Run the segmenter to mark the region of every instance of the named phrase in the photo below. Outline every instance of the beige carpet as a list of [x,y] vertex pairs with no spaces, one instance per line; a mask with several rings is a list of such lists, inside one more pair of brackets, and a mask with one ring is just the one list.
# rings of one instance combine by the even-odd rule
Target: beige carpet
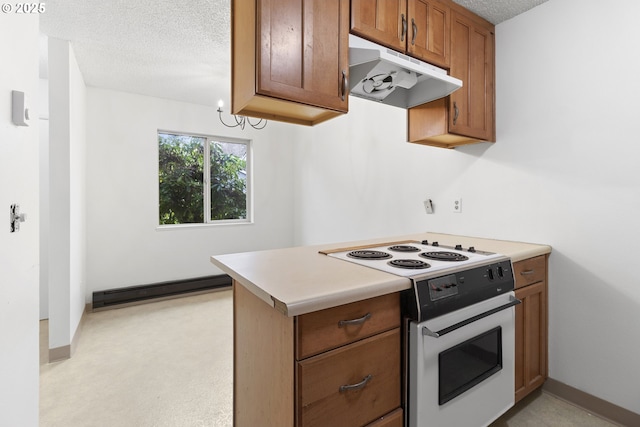
[[40,427],[61,426],[67,427],[83,426],[232,426],[232,311],[230,290],[88,314],[75,354],[69,360],[41,365],[40,386]]
[[[196,427],[201,426],[232,427],[232,291],[223,291],[88,314],[75,353],[71,359],[49,364],[44,359],[41,368],[40,401],[40,427],[152,427]],[[537,392],[525,399],[491,426],[498,427],[586,427],[607,427],[612,425],[552,396]],[[41,323],[44,333],[42,337],[46,347],[47,321]]]

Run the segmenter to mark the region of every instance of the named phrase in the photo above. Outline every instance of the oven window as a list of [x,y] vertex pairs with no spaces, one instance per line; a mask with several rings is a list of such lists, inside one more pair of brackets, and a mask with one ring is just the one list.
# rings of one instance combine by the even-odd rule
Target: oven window
[[495,328],[444,351],[439,354],[439,404],[442,405],[452,399],[468,390],[502,369],[502,347],[501,326]]

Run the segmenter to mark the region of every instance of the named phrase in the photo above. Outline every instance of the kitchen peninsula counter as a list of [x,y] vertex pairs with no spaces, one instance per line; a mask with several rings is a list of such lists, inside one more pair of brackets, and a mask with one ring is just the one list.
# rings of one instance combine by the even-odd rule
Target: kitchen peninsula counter
[[550,253],[552,247],[545,245],[426,232],[421,233],[360,241],[299,247],[220,255],[212,256],[210,261],[256,296],[285,315],[291,317],[370,298],[408,289],[411,285],[410,279],[333,258],[320,253],[360,247],[372,246],[411,241],[437,241],[444,245],[461,244],[465,247],[473,246],[480,250],[498,253],[508,256],[514,262]]
[[[372,427],[401,427],[405,416],[401,398],[401,313],[400,292],[411,287],[411,279],[324,255],[324,253],[426,240],[449,246],[461,245],[508,256],[515,262],[542,259],[552,250],[549,246],[433,233],[419,233],[360,241],[211,256],[211,261],[234,279],[233,295],[234,361],[234,425],[240,427],[261,425],[313,427],[329,425],[354,425]],[[526,274],[527,280],[536,275]]]

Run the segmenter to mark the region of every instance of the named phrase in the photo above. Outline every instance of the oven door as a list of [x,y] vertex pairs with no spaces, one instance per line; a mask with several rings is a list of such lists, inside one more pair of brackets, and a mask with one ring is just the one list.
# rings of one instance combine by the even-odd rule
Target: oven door
[[407,410],[409,427],[471,426],[487,426],[514,405],[515,305],[519,303],[512,291],[470,306],[421,323],[409,322],[407,331],[408,335]]

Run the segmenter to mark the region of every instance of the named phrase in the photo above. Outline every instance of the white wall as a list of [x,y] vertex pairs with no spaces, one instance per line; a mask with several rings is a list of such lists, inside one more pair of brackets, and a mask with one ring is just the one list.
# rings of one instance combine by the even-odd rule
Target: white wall
[[[38,328],[39,212],[38,189],[38,99],[38,15],[3,13],[0,17],[0,97],[0,224],[0,426],[38,426]],[[15,126],[12,121],[12,90],[24,92],[30,114],[29,127]],[[9,233],[9,207],[13,204],[18,204],[27,217],[19,232]]]
[[85,157],[85,117],[86,101],[85,86],[72,49],[67,41],[50,38],[48,51],[50,92],[49,151],[49,210],[50,214],[49,233],[49,330],[49,348],[57,348],[70,345],[85,307],[86,284],[85,263],[86,242]]
[[39,275],[40,289],[40,319],[49,319],[49,137],[48,78],[40,78],[39,83],[40,106],[39,123],[39,173],[40,233],[40,271]]
[[[214,108],[102,89],[88,88],[87,121],[88,148],[87,155],[87,276],[89,286],[86,297],[89,302],[93,291],[218,274],[223,273],[208,260],[211,255],[288,246],[293,244],[293,180],[292,147],[310,131],[301,127],[272,122],[263,130],[225,128],[220,123]],[[254,224],[205,226],[158,231],[158,129],[253,139]]]
[[[636,368],[640,355],[640,293],[632,263],[640,257],[639,230],[635,217],[640,209],[640,178],[636,166],[640,151],[637,128],[640,65],[635,21],[640,12],[640,4],[632,0],[620,0],[604,6],[598,1],[553,0],[496,27],[497,77],[497,143],[476,145],[450,150],[406,144],[405,111],[351,97],[349,115],[315,127],[311,144],[296,144],[296,244],[308,244],[425,231],[430,231],[551,244],[554,248],[550,260],[550,377],[640,414],[640,371]],[[427,196],[435,202],[436,213],[427,216],[421,203]],[[452,213],[451,203],[455,197],[462,197],[462,213]]]

